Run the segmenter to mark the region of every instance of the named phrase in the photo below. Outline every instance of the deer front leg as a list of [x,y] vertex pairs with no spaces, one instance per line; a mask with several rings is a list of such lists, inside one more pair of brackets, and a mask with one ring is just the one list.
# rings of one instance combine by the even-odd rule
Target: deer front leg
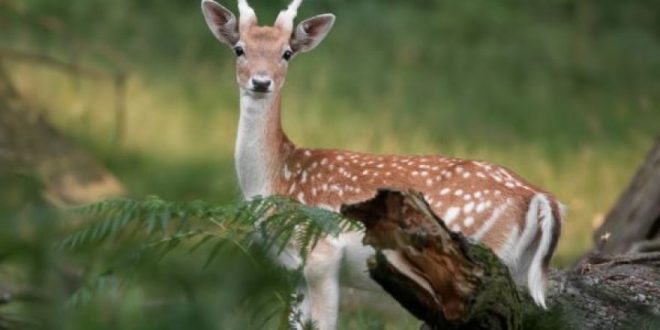
[[342,253],[342,248],[333,238],[324,238],[318,242],[317,246],[311,251],[304,269],[304,275],[307,286],[307,293],[303,305],[309,306],[309,316],[319,330],[333,330],[336,328],[339,302],[339,269],[341,265]]

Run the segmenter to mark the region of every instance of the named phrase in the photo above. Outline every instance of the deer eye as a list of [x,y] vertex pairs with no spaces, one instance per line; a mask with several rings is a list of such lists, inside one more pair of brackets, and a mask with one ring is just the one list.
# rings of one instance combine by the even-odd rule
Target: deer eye
[[240,46],[236,46],[235,48],[234,46],[234,51],[237,57],[243,56],[245,54],[244,49]]
[[293,54],[294,53],[290,50],[286,50],[283,54],[283,56],[282,56],[284,60],[289,61],[291,58]]

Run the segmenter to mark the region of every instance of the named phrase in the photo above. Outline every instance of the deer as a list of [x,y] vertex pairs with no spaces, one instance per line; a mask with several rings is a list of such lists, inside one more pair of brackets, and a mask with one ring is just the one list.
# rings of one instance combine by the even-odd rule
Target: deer
[[[526,181],[508,168],[487,162],[437,155],[383,155],[332,149],[310,149],[297,146],[286,136],[281,124],[281,94],[289,64],[297,55],[315,49],[333,27],[335,15],[323,14],[306,19],[294,26],[294,20],[302,0],[294,0],[280,12],[272,26],[259,26],[255,13],[246,0],[238,0],[239,19],[228,9],[211,0],[202,0],[201,7],[206,23],[217,40],[230,47],[236,59],[236,76],[240,98],[240,112],[235,149],[235,165],[238,182],[243,198],[250,199],[259,196],[282,195],[296,200],[303,204],[338,212],[342,206],[362,202],[374,197],[379,189],[412,190],[421,193],[426,202],[450,229],[482,243],[491,249],[509,269],[515,283],[526,288],[536,304],[545,309],[545,275],[560,235],[564,207],[552,194]],[[302,268],[305,282],[301,289],[304,299],[297,312],[323,330],[336,328],[341,286],[377,291],[380,287],[368,277],[366,259],[374,253],[373,249],[362,244],[363,232],[353,231],[334,236],[323,237],[310,252]],[[301,267],[302,257],[289,250],[280,261],[289,267]]]

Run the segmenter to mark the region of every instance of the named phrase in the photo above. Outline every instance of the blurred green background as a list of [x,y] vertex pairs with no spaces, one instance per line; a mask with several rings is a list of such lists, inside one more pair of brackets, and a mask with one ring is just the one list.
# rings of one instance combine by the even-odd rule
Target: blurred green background
[[[556,194],[569,208],[554,264],[567,266],[592,246],[591,234],[628,182],[660,128],[660,1],[651,0],[470,0],[403,0],[306,0],[299,12],[298,19],[328,11],[337,15],[336,26],[319,48],[292,61],[284,91],[283,124],[291,139],[307,147],[332,147],[381,153],[445,154],[500,163]],[[102,161],[136,197],[155,195],[181,201],[198,199],[224,204],[240,198],[234,175],[232,155],[238,117],[238,100],[232,52],[215,40],[204,23],[197,0],[68,0],[0,0],[0,47],[48,55],[78,65],[127,74],[126,119],[120,141],[115,140],[115,96],[112,81],[80,79],[45,66],[13,60],[4,62],[21,93],[46,112],[56,126]],[[238,311],[249,299],[251,286],[269,290],[268,276],[229,252],[226,263],[204,271],[174,257],[169,271],[153,271],[149,276],[162,277],[158,290],[167,292],[166,279],[186,278],[172,292],[188,285],[203,296],[173,306],[153,306],[149,311],[136,307],[151,288],[131,289],[118,301],[110,297],[77,312],[50,315],[60,327],[141,328],[242,328],[248,315]],[[353,329],[410,327],[414,322],[349,306],[341,327]],[[270,24],[287,1],[251,0],[262,24]],[[19,240],[22,234],[8,229],[0,238]],[[22,213],[28,203],[18,202],[9,209]],[[235,1],[220,1],[235,11]]]

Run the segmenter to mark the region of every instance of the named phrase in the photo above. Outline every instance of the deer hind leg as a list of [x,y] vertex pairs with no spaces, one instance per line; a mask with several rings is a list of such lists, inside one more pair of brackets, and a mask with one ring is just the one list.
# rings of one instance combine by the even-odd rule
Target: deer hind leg
[[342,247],[332,238],[326,237],[318,242],[316,246],[310,253],[303,271],[306,283],[306,292],[304,292],[304,298],[302,306],[309,311],[305,317],[304,321],[311,320],[319,330],[334,330],[337,324],[340,286],[339,285],[339,273],[343,251]]

